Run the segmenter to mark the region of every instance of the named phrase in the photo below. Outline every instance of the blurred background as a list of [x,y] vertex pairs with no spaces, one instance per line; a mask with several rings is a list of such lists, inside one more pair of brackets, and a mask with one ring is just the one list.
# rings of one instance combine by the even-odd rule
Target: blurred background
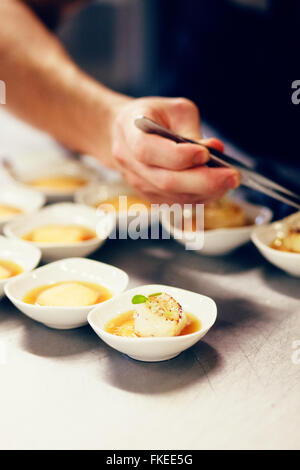
[[114,89],[137,97],[147,95],[184,96],[192,99],[198,104],[204,124],[204,129],[208,134],[220,136],[245,158],[256,160],[258,170],[300,192],[300,154],[298,145],[300,106],[292,103],[292,82],[300,78],[299,50],[300,0],[87,0],[82,4],[70,7],[59,18],[53,8],[40,8],[38,12],[51,29],[55,31],[77,63],[98,80]]
[[[299,161],[299,150],[289,144],[294,134],[298,134],[300,109],[291,100],[293,81],[300,77],[299,41],[300,12],[299,1],[265,0],[96,0],[88,3],[63,21],[57,32],[76,62],[95,77],[115,89],[136,96],[159,94],[170,96],[187,96],[198,102],[203,118],[220,129],[225,134],[248,152],[264,155],[281,160]],[[287,155],[287,150],[292,150],[292,155]]]
[[291,0],[94,0],[64,19],[57,28],[57,33],[75,60],[87,71],[102,82],[115,89],[134,96],[152,95],[185,96],[194,100],[199,106],[202,118],[213,131],[237,147],[243,154],[255,159],[260,170],[295,189],[300,190],[300,154],[298,145],[300,107],[292,103],[292,82],[300,77],[299,50],[300,2]]

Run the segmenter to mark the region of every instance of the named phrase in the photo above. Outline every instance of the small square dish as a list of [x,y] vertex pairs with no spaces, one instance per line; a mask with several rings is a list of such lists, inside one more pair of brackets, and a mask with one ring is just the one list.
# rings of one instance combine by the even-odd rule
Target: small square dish
[[60,203],[51,205],[31,214],[20,216],[12,222],[5,225],[3,231],[7,237],[26,240],[40,248],[44,260],[51,261],[67,257],[77,256],[82,257],[87,256],[98,249],[110,235],[115,226],[115,221],[112,214],[101,211],[82,205],[71,203]]
[[[175,357],[183,351],[187,349],[203,338],[215,322],[217,315],[217,308],[215,302],[210,298],[200,294],[185,290],[169,286],[161,285],[144,285],[130,290],[123,293],[109,302],[105,306],[100,304],[91,311],[88,316],[88,321],[98,336],[106,343],[120,352],[125,354],[134,359],[149,362],[154,362],[167,360]],[[172,297],[181,304],[183,310],[196,317],[199,322],[199,328],[193,333],[175,336],[151,337],[128,337],[110,333],[107,329],[107,325],[124,313],[133,309],[132,298],[137,295],[150,296],[157,292],[164,293]]]
[[25,242],[17,240],[7,239],[6,237],[0,236],[0,299],[4,294],[4,288],[7,283],[13,279],[15,280],[21,275],[34,269],[39,264],[41,256],[41,252],[37,247]]
[[128,277],[125,272],[113,266],[92,260],[80,258],[70,258],[48,264],[7,283],[5,287],[5,293],[12,303],[23,313],[34,320],[56,329],[73,329],[87,324],[87,316],[90,311],[100,299],[94,293],[97,286],[101,289],[101,302],[107,304],[126,289],[128,282]]

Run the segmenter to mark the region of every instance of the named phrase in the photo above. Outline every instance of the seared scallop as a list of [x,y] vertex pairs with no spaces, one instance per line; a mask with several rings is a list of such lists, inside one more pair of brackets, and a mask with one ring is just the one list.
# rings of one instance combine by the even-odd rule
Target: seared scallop
[[159,293],[148,296],[144,302],[135,305],[135,309],[134,330],[137,335],[143,337],[161,337],[178,336],[187,323],[187,319],[185,314],[182,309],[181,305],[171,296],[165,293]]

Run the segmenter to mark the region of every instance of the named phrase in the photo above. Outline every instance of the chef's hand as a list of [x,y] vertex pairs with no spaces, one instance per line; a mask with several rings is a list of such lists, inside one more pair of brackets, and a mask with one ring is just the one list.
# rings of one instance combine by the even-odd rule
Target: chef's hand
[[204,203],[221,198],[230,189],[236,188],[240,183],[240,176],[237,170],[225,168],[210,168],[205,165],[209,158],[209,152],[205,147],[187,143],[178,144],[169,140],[156,135],[146,134],[135,127],[134,122],[135,118],[140,115],[145,115],[160,124],[185,137],[204,142],[214,148],[223,151],[223,145],[221,141],[215,138],[202,140],[199,112],[195,104],[189,100],[182,98],[166,98],[152,97],[133,100],[124,105],[114,119],[112,130],[112,152],[114,165],[121,173],[127,182],[146,198],[154,202]]

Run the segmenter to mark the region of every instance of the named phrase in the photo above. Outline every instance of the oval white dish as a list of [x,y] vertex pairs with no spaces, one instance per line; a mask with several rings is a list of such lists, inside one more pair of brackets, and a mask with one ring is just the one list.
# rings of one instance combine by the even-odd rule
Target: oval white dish
[[57,329],[73,329],[87,324],[87,318],[88,312],[95,306],[69,307],[53,307],[34,305],[26,303],[22,300],[27,293],[33,289],[46,284],[54,283],[64,281],[84,281],[99,284],[109,289],[113,293],[113,298],[103,302],[103,305],[113,300],[114,296],[117,296],[126,289],[128,282],[128,277],[125,272],[113,266],[92,260],[81,258],[70,258],[48,264],[29,273],[24,274],[19,277],[8,282],[5,287],[5,293],[10,300],[19,310],[32,319],[44,324],[49,327]]
[[36,247],[24,241],[15,240],[9,239],[3,236],[0,236],[0,260],[6,260],[11,261],[15,263],[20,266],[24,272],[12,278],[4,279],[0,280],[0,299],[4,293],[4,288],[7,283],[18,278],[23,275],[23,273],[28,272],[32,270],[39,264],[41,256],[40,250]]
[[[269,208],[251,204],[246,201],[231,199],[242,207],[247,217],[251,220],[253,220],[253,224],[241,227],[229,228],[224,228],[204,231],[203,248],[195,250],[198,254],[215,256],[227,254],[241,246],[249,241],[253,230],[257,226],[267,224],[272,219],[273,213]],[[189,231],[183,231],[181,227],[174,226],[170,223],[170,219],[166,210],[161,211],[161,221],[162,225],[167,232],[171,234],[174,238],[178,242],[186,247],[195,236],[195,232]]]
[[[105,183],[99,182],[97,183],[92,183],[89,185],[78,190],[75,194],[74,202],[94,207],[98,204],[105,204],[107,200],[121,196],[131,196],[136,194],[133,189],[122,182],[117,182]],[[141,224],[143,229],[147,229],[151,221],[151,214],[148,206],[142,215],[140,210],[135,210],[134,207],[129,212],[126,210],[116,212],[116,222],[120,228],[124,227],[128,228],[135,217],[141,216]],[[128,208],[126,202],[124,199],[124,207]],[[126,217],[128,221],[124,221]]]
[[[102,340],[113,348],[137,360],[149,362],[154,362],[167,360],[173,358],[199,341],[209,330],[215,322],[217,314],[217,308],[215,302],[210,298],[197,293],[169,286],[161,285],[144,285],[130,290],[113,299],[104,306],[100,304],[91,311],[88,316],[88,321],[93,329]],[[117,336],[107,332],[105,329],[106,323],[120,314],[134,308],[131,302],[132,297],[137,294],[148,295],[155,292],[166,292],[175,298],[182,306],[184,310],[195,315],[201,322],[202,326],[200,330],[194,333],[187,335],[172,337],[133,338]]]
[[60,203],[51,205],[31,214],[20,216],[13,221],[5,225],[3,231],[7,237],[20,239],[28,233],[38,227],[51,224],[70,225],[79,225],[84,226],[96,232],[97,237],[86,241],[75,243],[34,243],[40,248],[44,260],[52,261],[63,258],[77,256],[82,257],[87,256],[99,248],[112,232],[115,226],[115,221],[112,214],[101,211],[82,205],[71,203]]
[[285,232],[285,223],[289,221],[295,215],[293,215],[283,220],[275,222],[266,226],[260,227],[253,231],[251,238],[253,242],[260,252],[269,262],[293,276],[300,277],[300,253],[296,253],[280,251],[270,247],[270,245],[274,240],[279,232]]
[[115,182],[94,182],[84,187],[77,190],[74,197],[75,202],[86,205],[90,206],[95,207],[101,203],[105,202],[109,199],[123,195],[130,195],[134,193],[132,189],[124,183],[119,181]]
[[[11,206],[21,210],[23,214],[27,214],[35,211],[41,208],[45,203],[46,197],[40,192],[26,187],[26,186],[12,182],[2,183],[0,189],[0,204]],[[12,217],[0,217],[0,230],[2,230],[5,224],[17,217],[21,214],[17,214]]]
[[[53,161],[41,158],[38,160],[30,158],[24,158],[22,164],[14,165],[12,166],[11,173],[15,179],[15,180],[24,184],[30,186],[32,182],[41,178],[62,177],[77,177],[86,181],[86,183],[83,187],[99,179],[98,175],[85,165],[75,160],[67,159],[66,157],[56,161]],[[41,187],[39,185],[38,190],[44,194],[48,202],[52,202],[69,201],[73,200],[75,193],[78,189]]]

